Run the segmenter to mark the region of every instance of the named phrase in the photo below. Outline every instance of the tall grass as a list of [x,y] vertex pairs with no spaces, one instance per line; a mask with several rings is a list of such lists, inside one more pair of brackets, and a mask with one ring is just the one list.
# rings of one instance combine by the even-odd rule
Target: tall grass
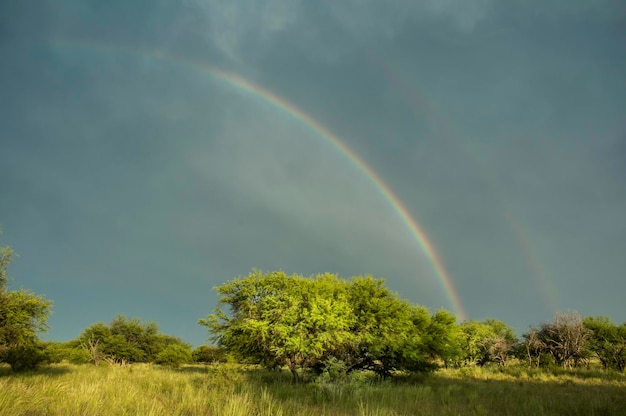
[[55,365],[28,374],[11,374],[9,369],[0,369],[0,415],[221,415],[231,416],[246,415],[473,415],[626,415],[626,378],[625,374],[596,371],[547,372],[517,368],[507,370],[471,368],[456,370],[443,370],[432,375],[399,380],[377,381],[370,376],[362,374],[336,382],[322,380],[304,385],[291,385],[289,374],[232,365],[212,366],[191,366],[175,369],[146,365],[96,367],[92,366]]

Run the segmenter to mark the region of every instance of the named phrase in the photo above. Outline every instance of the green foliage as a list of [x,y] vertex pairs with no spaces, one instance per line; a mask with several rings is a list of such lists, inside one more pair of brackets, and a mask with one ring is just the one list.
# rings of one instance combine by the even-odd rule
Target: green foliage
[[346,363],[350,371],[357,370],[370,370],[382,377],[386,377],[399,370],[407,370],[420,371],[426,369],[427,352],[424,337],[431,318],[424,307],[412,306],[385,287],[384,280],[376,280],[369,276],[352,278],[348,287],[348,296],[349,304],[355,319],[350,331],[354,336],[344,355],[340,356]]
[[584,325],[590,332],[588,347],[591,352],[599,359],[604,369],[612,369],[623,372],[626,367],[626,323],[620,325],[616,325],[607,317],[586,317],[583,321]]
[[77,340],[65,342],[48,341],[41,343],[42,346],[46,364],[56,364],[65,362],[75,364],[85,364],[91,362],[91,356],[87,350],[83,348]]
[[53,364],[60,363],[66,360],[67,355],[65,343],[52,341],[48,341],[46,342],[42,342],[40,343],[43,353],[45,357],[45,363],[49,364]]
[[10,365],[13,371],[17,372],[35,369],[41,363],[45,362],[46,358],[41,346],[35,342],[32,343],[16,346],[8,350],[5,361]]
[[450,364],[458,364],[463,357],[463,332],[460,327],[456,322],[456,316],[445,310],[438,310],[432,317],[426,330],[425,342],[431,358],[441,360],[447,368]]
[[488,319],[481,322],[473,321],[466,321],[461,324],[462,342],[462,349],[467,363],[473,364],[484,365],[490,362],[496,362],[505,366],[509,358],[513,354],[518,341],[512,329],[502,321],[492,319]]
[[4,347],[8,349],[19,346],[29,344],[35,341],[37,333],[47,329],[47,320],[51,303],[44,298],[33,294],[25,290],[0,292],[0,349]]
[[183,364],[187,364],[192,362],[192,352],[189,346],[180,344],[171,344],[158,353],[155,362],[158,364],[169,366],[176,368]]
[[291,371],[294,382],[311,371],[318,374],[328,370],[329,363],[340,361],[348,373],[359,370],[371,370],[383,378],[399,371],[428,371],[434,368],[434,359],[449,360],[459,354],[458,329],[451,314],[440,311],[431,319],[427,309],[411,305],[386,288],[383,281],[367,277],[356,277],[346,282],[329,273],[308,278],[297,275],[289,276],[282,272],[263,273],[255,271],[246,277],[236,279],[216,288],[221,298],[215,312],[200,320],[200,324],[207,326],[214,341],[241,360],[250,360],[270,368],[286,366]]
[[268,367],[287,366],[291,371],[294,381],[298,381],[306,369],[325,359],[326,353],[341,349],[353,337],[349,330],[353,318],[346,298],[345,283],[330,274],[318,275],[314,280],[295,275],[289,276],[282,272],[275,272],[264,275],[256,270],[246,278],[236,279],[216,288],[221,297],[219,305],[230,305],[230,316],[220,308],[199,323],[207,326],[217,342],[228,350],[242,358],[252,359]]
[[158,324],[151,322],[143,323],[138,319],[128,319],[122,315],[114,317],[109,325],[100,322],[93,324],[84,330],[77,341],[89,355],[90,361],[97,365],[103,360],[119,363],[148,362],[156,362],[158,355],[169,346],[178,345],[189,347],[178,338],[158,333]]
[[202,345],[195,349],[192,353],[193,362],[198,363],[208,364],[217,363],[224,363],[228,361],[226,353],[224,349],[217,346]]
[[32,368],[42,361],[36,351],[38,351],[37,342],[37,333],[48,329],[46,324],[50,310],[51,302],[26,290],[12,291],[7,291],[8,277],[7,269],[14,255],[11,247],[0,247],[0,360],[9,363],[13,369],[19,370]]

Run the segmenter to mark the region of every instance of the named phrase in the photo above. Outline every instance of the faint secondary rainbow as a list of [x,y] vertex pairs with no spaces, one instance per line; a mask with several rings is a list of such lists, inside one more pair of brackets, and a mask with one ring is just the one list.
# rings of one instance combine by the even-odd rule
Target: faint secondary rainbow
[[97,43],[80,42],[64,39],[53,42],[52,46],[61,47],[96,49],[113,52],[123,52],[175,63],[206,73],[240,90],[260,98],[278,108],[297,120],[317,135],[324,139],[341,154],[345,156],[350,162],[370,180],[408,228],[412,236],[429,259],[436,274],[442,285],[455,313],[463,320],[467,320],[467,315],[450,276],[447,271],[439,255],[426,234],[404,205],[377,173],[357,154],[340,139],[322,124],[289,102],[272,92],[238,75],[217,68],[206,63],[156,51],[149,51],[125,47],[104,45]]
[[540,292],[545,304],[550,308],[550,312],[555,313],[560,309],[560,302],[557,296],[557,292],[553,284],[549,274],[540,257],[533,245],[526,229],[521,222],[518,216],[513,216],[513,210],[509,209],[507,212],[508,221],[513,230],[518,243],[522,248],[532,272],[536,285]]
[[[540,294],[547,308],[552,312],[556,312],[559,308],[560,303],[553,283],[550,274],[533,245],[528,232],[520,219],[520,216],[506,198],[497,178],[486,170],[477,152],[462,139],[454,143],[460,143],[460,147],[479,170],[483,178],[494,192],[498,202],[503,209],[504,215],[517,243],[521,249],[536,287]],[[369,56],[371,61],[383,71],[388,79],[395,83],[395,89],[401,93],[410,108],[417,115],[426,115],[430,123],[434,126],[439,138],[444,140],[460,136],[450,120],[434,105],[421,92],[407,77],[402,75],[397,71],[385,60],[374,52],[370,51]]]

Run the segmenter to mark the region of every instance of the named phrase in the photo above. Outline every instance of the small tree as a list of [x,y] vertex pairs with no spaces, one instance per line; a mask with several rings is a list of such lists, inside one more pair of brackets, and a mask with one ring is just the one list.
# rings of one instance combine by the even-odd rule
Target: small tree
[[513,354],[517,339],[512,329],[502,321],[492,319],[488,319],[481,322],[471,321],[466,321],[461,324],[461,328],[464,340],[463,347],[465,353],[466,361],[473,364],[484,365],[490,362],[495,362],[505,366],[508,361],[509,357]]
[[87,352],[89,356],[91,361],[98,367],[104,356],[102,352],[99,347],[102,340],[102,338],[99,338],[92,332],[86,340],[87,341],[81,341],[81,345],[86,352]]
[[588,317],[584,319],[584,327],[590,330],[589,343],[589,349],[600,361],[604,369],[614,369],[622,372],[626,367],[626,324],[616,325],[607,317]]
[[156,364],[164,365],[176,368],[180,367],[183,364],[191,363],[193,359],[191,350],[189,346],[178,344],[173,344],[168,346],[157,355],[156,360]]
[[226,353],[223,348],[215,346],[206,345],[202,345],[193,350],[192,355],[193,361],[196,363],[210,364],[215,363],[223,363],[227,361]]
[[568,313],[556,313],[552,322],[543,322],[540,326],[538,333],[538,337],[545,346],[545,350],[551,355],[555,363],[566,368],[570,368],[579,364],[586,356],[588,341],[591,334],[590,329],[586,328],[580,315],[576,312]]
[[41,357],[40,349],[37,345],[37,333],[47,330],[47,321],[51,306],[51,302],[26,290],[12,291],[7,291],[8,279],[7,269],[14,255],[12,248],[8,247],[0,247],[0,361],[8,362],[15,371],[33,368],[43,360],[35,357]]
[[530,369],[534,365],[539,368],[541,360],[541,356],[546,350],[546,346],[539,336],[538,330],[534,327],[530,326],[529,332],[524,334],[523,333],[524,341],[523,343],[525,354],[528,360],[528,365]]

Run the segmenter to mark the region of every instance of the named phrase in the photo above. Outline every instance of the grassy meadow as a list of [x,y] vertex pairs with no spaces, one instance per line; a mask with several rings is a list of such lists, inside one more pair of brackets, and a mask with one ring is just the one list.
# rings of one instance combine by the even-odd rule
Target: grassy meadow
[[227,364],[216,366],[188,366],[176,369],[146,364],[123,366],[102,366],[57,364],[30,373],[12,374],[9,368],[0,368],[0,415],[220,415],[427,415],[626,415],[626,375],[597,370],[543,371],[514,368],[505,370],[473,368],[442,370],[430,375],[378,382],[362,372],[340,381],[326,382],[322,379],[306,384],[291,385],[288,373]]

